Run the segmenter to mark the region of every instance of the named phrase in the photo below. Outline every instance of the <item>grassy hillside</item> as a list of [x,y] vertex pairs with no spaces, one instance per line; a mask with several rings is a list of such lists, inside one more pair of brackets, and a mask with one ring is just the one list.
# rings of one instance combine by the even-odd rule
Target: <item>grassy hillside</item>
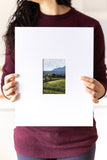
[[65,78],[61,78],[63,79],[58,79],[56,80],[43,83],[43,93],[46,94],[65,94]]

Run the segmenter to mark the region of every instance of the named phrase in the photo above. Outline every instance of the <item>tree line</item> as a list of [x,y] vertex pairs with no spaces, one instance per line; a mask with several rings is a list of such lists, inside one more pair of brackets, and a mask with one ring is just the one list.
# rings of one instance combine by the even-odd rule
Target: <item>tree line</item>
[[65,74],[45,74],[47,73],[43,74],[43,81],[44,83],[49,81],[53,81],[58,79],[65,78]]

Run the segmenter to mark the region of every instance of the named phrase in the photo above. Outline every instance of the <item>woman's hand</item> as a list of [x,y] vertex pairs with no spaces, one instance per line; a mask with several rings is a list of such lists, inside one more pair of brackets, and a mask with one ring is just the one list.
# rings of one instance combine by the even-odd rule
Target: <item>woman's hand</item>
[[98,99],[102,97],[105,93],[105,89],[103,85],[98,81],[95,79],[84,76],[82,76],[81,79],[82,81],[83,79],[86,91],[87,92],[92,95],[92,100],[94,103],[98,103],[99,102]]
[[5,97],[9,99],[13,102],[16,100],[19,95],[19,93],[16,93],[16,90],[19,88],[16,86],[18,82],[16,81],[15,80],[16,77],[18,77],[18,74],[10,74],[6,76],[5,75],[3,90],[3,94],[4,92]]

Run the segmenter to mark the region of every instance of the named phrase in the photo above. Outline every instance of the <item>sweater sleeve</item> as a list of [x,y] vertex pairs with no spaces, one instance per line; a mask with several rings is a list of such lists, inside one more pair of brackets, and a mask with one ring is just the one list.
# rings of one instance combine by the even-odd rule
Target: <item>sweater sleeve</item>
[[97,80],[105,87],[105,92],[107,89],[107,76],[106,72],[105,57],[105,47],[104,36],[100,23],[98,22],[95,28],[94,37],[94,78]]
[[12,73],[15,73],[15,58],[14,60],[15,56],[13,53],[9,55],[8,53],[8,49],[6,49],[5,62],[4,67],[3,65],[2,71],[1,84],[1,90],[3,94],[3,90],[4,80],[5,76]]

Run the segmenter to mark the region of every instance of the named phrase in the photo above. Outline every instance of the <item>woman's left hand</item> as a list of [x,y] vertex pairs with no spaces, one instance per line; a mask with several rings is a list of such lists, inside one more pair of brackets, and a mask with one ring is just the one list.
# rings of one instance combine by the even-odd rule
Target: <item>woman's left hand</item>
[[103,96],[105,92],[105,88],[104,87],[100,82],[95,79],[89,77],[83,76],[81,78],[82,81],[83,79],[86,91],[87,92],[92,95],[92,101],[95,103],[99,103],[98,99],[102,97]]

